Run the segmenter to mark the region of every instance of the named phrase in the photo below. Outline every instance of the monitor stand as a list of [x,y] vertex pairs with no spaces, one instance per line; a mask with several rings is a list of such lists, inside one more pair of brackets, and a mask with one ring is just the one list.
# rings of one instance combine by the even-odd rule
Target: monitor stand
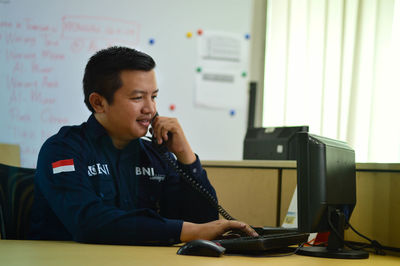
[[333,258],[344,259],[366,259],[369,257],[369,253],[365,251],[361,250],[357,250],[347,249],[344,246],[344,240],[345,218],[343,212],[337,211],[331,213],[332,221],[331,227],[333,226],[335,228],[331,228],[329,232],[328,245],[323,247],[316,246],[306,247],[301,247],[296,254],[301,255],[319,257]]

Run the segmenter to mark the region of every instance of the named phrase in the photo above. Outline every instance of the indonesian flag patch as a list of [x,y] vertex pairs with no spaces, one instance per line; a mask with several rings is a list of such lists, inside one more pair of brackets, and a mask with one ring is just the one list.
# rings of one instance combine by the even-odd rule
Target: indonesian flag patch
[[53,174],[57,174],[63,172],[71,172],[75,171],[74,163],[73,159],[67,159],[65,160],[60,160],[52,163],[53,173]]

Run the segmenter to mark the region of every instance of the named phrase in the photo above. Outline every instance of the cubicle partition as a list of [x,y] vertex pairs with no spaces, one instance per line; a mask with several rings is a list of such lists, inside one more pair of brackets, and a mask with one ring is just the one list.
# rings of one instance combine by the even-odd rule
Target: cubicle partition
[[14,144],[0,143],[0,163],[8,165],[16,166],[20,166],[20,146],[16,144]]

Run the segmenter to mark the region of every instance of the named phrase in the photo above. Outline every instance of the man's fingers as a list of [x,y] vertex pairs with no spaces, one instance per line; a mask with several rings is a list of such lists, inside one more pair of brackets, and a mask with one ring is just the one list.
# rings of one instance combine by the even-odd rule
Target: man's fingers
[[230,222],[227,229],[239,229],[246,233],[247,235],[252,236],[258,236],[257,232],[247,224],[239,221],[228,221]]

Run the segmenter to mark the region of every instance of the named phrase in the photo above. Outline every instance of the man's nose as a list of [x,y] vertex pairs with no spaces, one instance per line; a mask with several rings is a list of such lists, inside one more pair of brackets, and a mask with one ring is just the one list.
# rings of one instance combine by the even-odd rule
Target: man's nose
[[152,113],[152,114],[156,112],[156,104],[152,98],[150,99],[146,99],[143,107],[143,113]]

